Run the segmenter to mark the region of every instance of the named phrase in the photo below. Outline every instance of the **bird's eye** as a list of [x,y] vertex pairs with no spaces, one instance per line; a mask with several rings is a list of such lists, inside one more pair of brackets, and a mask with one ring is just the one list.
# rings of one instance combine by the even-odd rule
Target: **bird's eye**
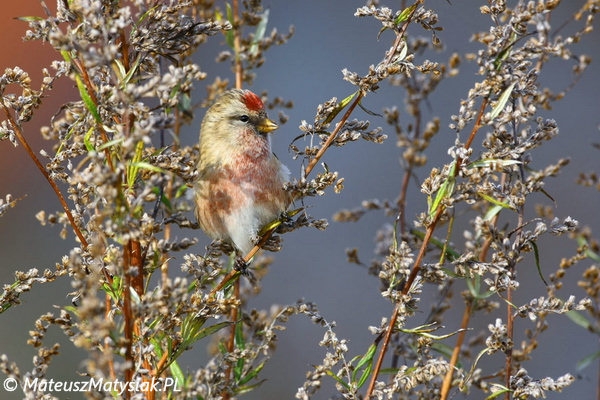
[[240,121],[243,122],[248,122],[250,119],[248,115],[241,115],[239,118]]

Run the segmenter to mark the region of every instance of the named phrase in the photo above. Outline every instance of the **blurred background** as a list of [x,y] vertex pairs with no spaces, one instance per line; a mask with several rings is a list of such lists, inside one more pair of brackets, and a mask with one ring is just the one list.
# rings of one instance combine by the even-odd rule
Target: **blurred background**
[[[272,304],[293,304],[300,298],[317,304],[322,315],[330,322],[336,321],[338,335],[349,340],[349,358],[364,352],[373,339],[367,328],[390,316],[393,307],[379,295],[379,281],[361,267],[347,263],[345,249],[358,247],[361,260],[368,264],[373,255],[375,233],[394,219],[378,211],[368,212],[358,224],[332,223],[331,216],[340,209],[358,207],[362,199],[396,200],[403,177],[394,135],[383,119],[357,110],[352,118],[369,119],[372,126],[382,126],[389,139],[381,145],[361,141],[328,151],[323,161],[345,178],[345,189],[340,193],[306,200],[311,216],[330,219],[327,231],[304,229],[285,235],[283,251],[273,254],[274,262],[262,282],[262,292],[250,299],[248,307],[269,309]],[[356,18],[353,14],[365,1],[332,1],[308,0],[300,2],[273,0],[263,2],[270,11],[269,27],[285,33],[292,24],[296,33],[286,45],[270,48],[251,89],[294,101],[294,109],[284,111],[290,118],[273,136],[274,151],[297,178],[300,172],[300,160],[292,160],[288,147],[302,120],[312,123],[317,105],[335,96],[342,99],[355,89],[341,77],[343,67],[361,74],[382,59],[394,36],[386,31],[376,40],[380,24],[371,18]],[[598,29],[573,47],[575,54],[589,54],[593,62],[576,86],[550,110],[540,114],[556,119],[561,134],[533,154],[532,166],[538,169],[567,156],[572,162],[558,177],[548,181],[546,189],[556,201],[555,214],[561,219],[569,215],[600,233],[599,192],[575,184],[579,172],[600,171],[600,151],[591,144],[600,142],[600,93],[599,66],[600,36]],[[0,197],[9,193],[21,200],[0,219],[0,284],[12,284],[15,270],[52,268],[76,244],[71,231],[65,240],[59,238],[60,227],[40,226],[34,215],[39,211],[55,212],[60,207],[50,188],[22,149],[5,141],[0,143]],[[598,339],[563,316],[550,317],[550,329],[544,334],[532,360],[523,365],[533,377],[557,377],[571,371],[578,380],[562,394],[549,394],[548,398],[594,398],[598,381],[598,364],[577,371],[577,363],[598,350]],[[287,330],[280,333],[278,348],[262,374],[266,381],[245,399],[291,399],[304,381],[305,373],[321,361],[326,351],[316,346],[325,332],[304,317],[294,317],[287,324]],[[21,297],[22,303],[0,316],[0,351],[19,364],[22,373],[31,369],[35,350],[25,343],[35,320],[44,313],[70,304],[68,279],[38,286]],[[32,75],[33,87],[39,87],[42,67],[48,67],[58,54],[46,43],[21,41],[28,25],[14,17],[45,14],[38,0],[3,3],[0,19],[0,68],[19,66]],[[474,64],[462,63],[460,76],[443,81],[423,109],[425,122],[435,115],[441,119],[441,129],[427,153],[430,162],[416,176],[422,180],[432,167],[440,167],[451,161],[446,149],[454,143],[457,135],[447,127],[470,87],[479,80]],[[489,30],[489,19],[478,11],[487,1],[470,2],[430,0],[425,5],[437,11],[444,30],[438,33],[445,51],[424,55],[431,60],[446,62],[451,53],[475,52],[480,46],[470,41],[472,33]],[[64,101],[77,97],[73,82],[61,79],[24,131],[35,151],[52,148],[41,140],[39,132]],[[223,36],[214,36],[197,52],[195,60],[208,75],[206,82],[197,82],[194,101],[199,103],[206,94],[204,86],[218,76],[234,81],[229,64],[216,64],[214,58],[224,47]],[[76,379],[84,354],[73,347],[56,327],[50,328],[44,344],[62,343],[62,353],[55,359],[49,376],[58,380]],[[542,269],[546,274],[555,271],[561,258],[573,256],[576,244],[562,237],[548,237],[539,243]],[[532,258],[521,264],[518,278],[522,285],[515,296],[516,305],[546,294]],[[572,82],[571,62],[553,60],[542,73],[541,82],[557,92]],[[384,84],[376,94],[368,96],[363,105],[376,112],[396,104],[403,113],[404,95],[401,89]],[[184,369],[197,369],[207,359],[206,343],[200,342],[180,360]],[[426,208],[426,200],[416,184],[411,185],[407,210],[409,222]],[[562,2],[553,20],[553,28],[568,22],[584,0]],[[583,297],[575,282],[589,262],[579,263],[561,294],[564,299],[573,294]],[[204,109],[199,109],[194,122],[182,132],[183,145],[195,144]],[[422,323],[435,299],[425,292],[411,328]],[[456,320],[446,320],[445,333],[459,328],[462,306],[456,294]],[[191,250],[201,254],[209,241],[201,231],[187,231],[180,234],[199,237],[199,244]],[[497,355],[485,359],[483,365],[489,370],[502,369],[504,359]],[[330,379],[316,398],[327,399],[334,393]],[[521,334],[533,322],[517,319],[515,331]],[[473,327],[484,330],[497,316],[488,316]],[[8,393],[0,389],[2,399],[22,398],[21,392]],[[470,397],[456,392],[454,398],[484,398],[482,392],[474,391]],[[533,201],[554,207],[550,199],[541,195]],[[172,261],[173,274],[181,273],[177,268],[182,252]],[[465,225],[455,227],[458,245]],[[412,34],[430,36],[414,28]],[[76,393],[66,398],[81,398]]]

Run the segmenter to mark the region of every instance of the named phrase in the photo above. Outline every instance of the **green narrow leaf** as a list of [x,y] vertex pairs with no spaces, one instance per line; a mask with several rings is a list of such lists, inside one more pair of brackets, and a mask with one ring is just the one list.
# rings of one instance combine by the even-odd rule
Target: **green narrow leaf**
[[597,262],[600,262],[600,255],[592,250],[591,249],[588,241],[583,235],[579,235],[577,238],[577,243],[579,247],[585,246],[586,250],[585,251],[585,255],[589,258]]
[[[215,324],[203,329],[200,329],[186,341],[186,346],[190,345],[194,342],[217,332],[222,329],[231,325],[231,322],[226,321]],[[199,318],[194,318],[197,319]]]
[[454,347],[452,347],[442,342],[438,341],[432,343],[432,349],[443,355],[447,358],[450,359],[453,353]]
[[584,369],[599,359],[600,359],[600,351],[598,351],[585,357],[577,363],[577,370],[582,370]]
[[350,385],[343,380],[332,371],[330,370],[325,370],[326,374],[332,378],[338,383],[344,387],[349,390],[350,389]]
[[228,351],[224,343],[220,342],[219,342],[217,346],[219,348],[219,352],[222,354],[227,354]]
[[[237,322],[235,328],[235,343],[237,348],[242,350],[245,349],[245,341],[243,329],[243,325],[241,322]],[[244,358],[239,358],[236,363],[235,367],[233,369],[235,379],[237,383],[242,377],[245,364]]]
[[60,50],[60,53],[65,61],[69,63],[71,63],[72,62],[72,58],[70,54],[67,50]]
[[115,275],[111,284],[107,283],[106,282],[102,284],[102,288],[112,299],[115,303],[119,303],[121,301],[122,287],[121,282],[122,284],[122,278],[117,275]]
[[480,159],[482,160],[475,161],[469,164],[467,168],[478,168],[485,167],[502,166],[502,167],[515,165],[523,163],[521,161],[509,159],[508,160],[500,159]]
[[250,380],[255,379],[258,375],[263,369],[265,365],[266,361],[262,361],[262,362],[258,364],[255,368],[253,368],[243,377],[237,381],[238,385],[244,385],[250,381]]
[[534,251],[534,256],[538,273],[541,279],[546,286],[548,286],[548,284],[543,276],[542,270],[541,269],[539,255],[539,251],[537,245],[534,241],[530,241]]
[[186,381],[184,372],[183,371],[177,362],[178,361],[173,361],[169,366],[170,371],[172,376],[175,380],[177,382],[182,384]]
[[122,138],[118,138],[116,139],[111,140],[107,142],[106,142],[100,146],[99,146],[97,150],[100,151],[104,150],[113,146],[119,144],[125,140]]
[[481,286],[481,278],[478,274],[473,277],[465,280],[469,290],[472,296],[476,299],[485,299],[491,296],[491,295],[495,293],[491,291],[487,291],[483,293],[480,292]]
[[231,323],[227,321],[215,324],[202,329],[207,319],[197,318],[192,315],[188,315],[181,325],[181,333],[182,341],[169,355],[169,360],[165,367],[170,367],[173,362],[187,349],[195,342],[203,338],[213,334],[226,327],[231,325]]
[[490,121],[491,121],[497,117],[504,108],[509,98],[516,83],[517,82],[513,82],[510,86],[506,88],[499,98],[497,103],[495,106],[492,110],[490,116]]
[[236,388],[235,393],[239,395],[248,393],[252,391],[258,387],[267,380],[263,379],[256,383],[257,384],[240,386]]
[[259,44],[263,39],[265,35],[266,30],[269,18],[269,11],[267,8],[260,16],[261,19],[256,28],[254,36],[254,40],[250,48],[250,54],[255,55],[259,52]]
[[347,106],[353,99],[358,93],[358,90],[345,98],[339,103],[336,106],[333,110],[327,117],[324,122],[324,124],[328,124]]
[[499,70],[502,65],[503,61],[507,59],[511,52],[513,44],[512,44],[515,40],[517,38],[517,34],[513,31],[511,34],[509,41],[510,45],[503,49],[498,55],[494,61],[494,65],[497,71],[498,70]]
[[162,169],[162,168],[149,163],[144,161],[139,161],[131,164],[131,165],[136,167],[139,169],[143,169],[155,172],[162,173],[166,173],[166,170]]
[[[453,261],[460,257],[460,253],[452,248],[448,247],[446,243],[434,237],[430,238],[430,243],[437,247],[438,249],[443,250],[445,249],[445,256],[451,261]],[[410,229],[410,233],[420,239],[424,239],[425,233],[422,231],[415,229]],[[450,274],[449,276],[458,277],[456,274],[448,270]]]
[[396,25],[397,25],[408,20],[409,16],[413,13],[416,8],[418,4],[419,3],[416,3],[404,9],[400,14],[394,21]]
[[366,353],[359,359],[352,374],[352,380],[356,382],[356,376],[362,369],[362,373],[357,383],[358,387],[362,386],[370,374],[372,367],[373,359],[376,353],[377,347],[375,344],[371,344]]
[[95,149],[90,139],[94,131],[94,127],[90,127],[90,128],[86,133],[84,136],[84,144],[88,152],[94,151]]
[[358,388],[361,388],[368,379],[371,374],[372,370],[372,360],[371,360],[364,370],[356,384]]
[[78,88],[81,97],[86,107],[90,112],[94,118],[97,123],[101,123],[101,118],[96,105],[93,101],[86,88],[80,76],[79,75],[75,75],[76,84]]
[[486,396],[486,400],[489,400],[494,399],[506,393],[510,392],[510,390],[502,386],[502,389],[494,393],[487,397]]
[[[167,340],[167,351],[170,352],[172,351],[172,340],[164,335],[160,334],[150,338],[150,343],[151,343],[158,358],[162,358],[164,353],[162,345],[163,341]],[[169,367],[172,376],[178,384],[182,384],[186,381],[183,371],[175,360],[170,362]]]
[[124,89],[127,84],[129,84],[139,68],[141,59],[141,52],[136,58],[132,65],[130,67],[129,71],[125,71],[125,68],[119,60],[115,60],[116,67],[119,71],[120,75],[120,88]]
[[565,313],[568,318],[573,322],[583,328],[587,330],[591,330],[593,326],[593,324],[581,313],[577,311],[573,310],[572,310]]
[[176,199],[181,197],[185,194],[188,189],[188,186],[185,184],[183,184],[176,190],[174,198]]
[[143,153],[144,147],[144,142],[141,140],[139,140],[136,145],[135,153],[132,161],[128,164],[127,171],[127,182],[128,188],[132,188],[136,180],[138,172],[140,168],[140,164]]
[[513,209],[513,207],[506,203],[484,193],[478,192],[477,194],[484,199],[489,202],[497,206],[508,209]]
[[14,17],[14,19],[21,21],[28,22],[32,22],[39,21],[43,20],[43,18],[38,16],[23,16],[19,17]]
[[484,219],[485,221],[489,221],[497,215],[503,208],[502,206],[494,205],[485,213]]
[[438,190],[436,194],[435,198],[429,209],[428,215],[432,218],[436,213],[443,200],[452,196],[455,184],[455,179],[454,177],[456,165],[455,161],[453,161],[447,178],[442,184]]
[[363,368],[361,367],[370,361],[372,361],[375,354],[377,350],[377,346],[375,344],[371,344],[369,348],[365,354],[357,364],[355,368]]
[[[226,42],[229,47],[233,49],[234,47],[234,29],[232,29],[225,32],[225,34]],[[228,3],[226,3],[226,16],[227,20],[231,23],[232,26],[236,26],[234,24],[232,6]]]
[[[149,9],[141,15],[137,22],[136,28],[145,20],[147,19],[151,12],[154,12],[159,6],[157,5]],[[71,1],[73,0],[69,0]]]
[[127,73],[123,64],[120,60],[116,59],[114,61],[114,65],[113,69],[117,74],[117,78],[119,81],[123,81],[123,79],[126,74]]
[[184,113],[185,113],[185,115],[193,116],[194,110],[194,106],[191,95],[190,94],[186,92],[182,92],[179,96],[178,109]]

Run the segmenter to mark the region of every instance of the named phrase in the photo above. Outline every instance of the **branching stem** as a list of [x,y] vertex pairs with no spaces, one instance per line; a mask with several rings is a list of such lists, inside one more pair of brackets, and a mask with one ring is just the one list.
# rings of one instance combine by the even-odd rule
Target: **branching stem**
[[3,99],[1,99],[5,114],[13,129],[19,143],[25,148],[27,153],[49,184],[55,193],[65,213],[74,232],[82,245],[84,249],[88,247],[88,243],[77,223],[63,195],[55,181],[50,176],[48,172],[32,149],[24,136],[20,126],[15,120],[6,105]]

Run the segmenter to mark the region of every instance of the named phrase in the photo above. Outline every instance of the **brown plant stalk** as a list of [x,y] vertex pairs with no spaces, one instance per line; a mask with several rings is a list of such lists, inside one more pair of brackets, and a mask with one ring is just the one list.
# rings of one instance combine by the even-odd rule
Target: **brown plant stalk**
[[[75,65],[81,76],[87,92],[91,99],[95,107],[98,107],[98,101],[93,83],[92,83],[87,70],[84,64],[75,58],[73,58],[72,61]],[[107,143],[109,140],[108,136],[102,124],[97,123],[97,127],[101,136],[103,143]],[[104,152],[106,156],[107,163],[112,171],[115,172],[114,166],[110,152],[110,148],[105,148]]]
[[62,193],[55,182],[50,176],[46,169],[36,155],[24,136],[19,124],[14,119],[2,98],[2,106],[5,112],[6,117],[10,123],[19,142],[25,149],[27,153],[46,180],[48,182],[55,193],[65,213],[74,232],[82,245],[83,249],[86,249],[89,245],[81,230],[77,224],[73,215]]
[[[444,378],[440,394],[440,400],[445,400],[448,398],[451,387],[454,371],[458,362],[458,358],[467,333],[467,329],[469,325],[473,307],[477,299],[470,298],[466,300],[466,306],[463,312],[463,316],[461,322],[460,330],[457,335],[457,340],[453,350],[449,365],[449,368]],[[480,262],[485,262],[487,258],[487,254],[492,242],[492,238],[488,237],[484,242],[478,257]],[[499,215],[497,213],[491,221],[491,225],[495,226],[497,224]],[[504,180],[506,175],[503,175],[503,182]]]
[[[420,271],[423,259],[434,231],[439,221],[445,210],[444,202],[440,203],[434,216],[430,224],[427,228],[418,254],[413,264],[413,266],[402,291],[402,295],[406,295],[417,277]],[[375,363],[370,381],[365,396],[368,400],[372,394],[385,356],[399,315],[399,307],[395,306],[389,322],[379,355]],[[489,100],[487,96],[482,102],[474,125],[470,135],[464,147],[469,149],[481,125],[481,121]],[[454,168],[454,176],[448,178],[454,178],[458,175],[463,159],[459,157],[456,161],[456,168]]]

